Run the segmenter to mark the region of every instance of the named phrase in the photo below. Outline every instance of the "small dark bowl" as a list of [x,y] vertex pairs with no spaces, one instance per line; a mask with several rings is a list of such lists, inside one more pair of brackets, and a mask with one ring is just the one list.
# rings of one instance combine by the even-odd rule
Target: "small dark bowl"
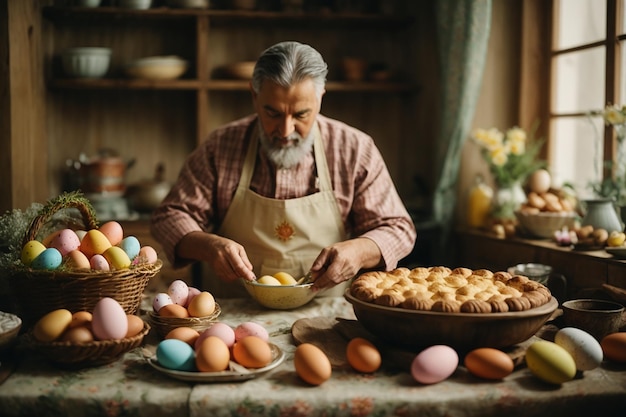
[[566,326],[579,328],[587,332],[599,340],[608,334],[619,331],[622,324],[622,316],[625,308],[620,304],[615,302],[597,299],[576,299],[562,302],[563,316],[563,321]]

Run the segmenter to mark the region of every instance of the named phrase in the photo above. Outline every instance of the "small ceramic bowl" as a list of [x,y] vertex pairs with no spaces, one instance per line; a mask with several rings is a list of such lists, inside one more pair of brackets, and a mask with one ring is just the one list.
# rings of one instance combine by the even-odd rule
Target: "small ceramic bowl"
[[576,299],[566,301],[562,303],[563,315],[563,321],[566,326],[579,328],[589,333],[599,341],[608,334],[619,331],[622,324],[622,316],[625,309],[621,304],[610,301],[595,299]]
[[312,283],[300,285],[271,285],[261,284],[244,280],[244,286],[249,294],[260,304],[265,307],[273,309],[286,310],[298,308],[310,302],[315,297],[317,293],[311,290]]
[[20,330],[22,325],[22,320],[17,316],[13,314],[0,311],[0,354],[9,351],[16,341]]
[[106,75],[109,68],[112,51],[110,48],[96,47],[78,47],[65,50],[62,54],[62,64],[64,72],[69,76],[77,78],[100,78]]

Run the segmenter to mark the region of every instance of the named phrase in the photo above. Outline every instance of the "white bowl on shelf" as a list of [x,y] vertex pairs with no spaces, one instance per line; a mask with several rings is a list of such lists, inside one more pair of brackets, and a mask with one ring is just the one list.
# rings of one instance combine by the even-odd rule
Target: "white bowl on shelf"
[[152,0],[118,0],[118,6],[122,8],[139,10],[143,10],[148,9],[150,8],[152,4]]
[[130,76],[134,78],[153,80],[170,80],[179,78],[186,72],[188,65],[187,61],[175,56],[153,56],[139,59],[132,61],[126,68],[126,73]]
[[98,47],[77,47],[65,50],[62,54],[62,64],[64,72],[69,76],[79,78],[102,78],[108,71],[112,52],[110,48]]

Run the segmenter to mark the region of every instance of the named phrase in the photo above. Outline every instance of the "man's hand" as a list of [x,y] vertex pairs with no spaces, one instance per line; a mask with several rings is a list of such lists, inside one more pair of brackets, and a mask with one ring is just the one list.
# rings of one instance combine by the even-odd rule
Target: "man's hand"
[[340,242],[323,249],[320,254],[314,262],[311,269],[314,277],[314,281],[313,290],[319,290],[329,288],[356,276],[361,269],[373,268],[379,266],[382,261],[382,256],[379,248],[373,241],[367,238],[357,238],[346,241]]
[[177,255],[183,258],[207,262],[220,279],[229,282],[242,278],[251,281],[256,279],[251,262],[249,260],[243,246],[232,240],[213,234],[202,232],[191,232],[184,237],[179,243],[177,247]]

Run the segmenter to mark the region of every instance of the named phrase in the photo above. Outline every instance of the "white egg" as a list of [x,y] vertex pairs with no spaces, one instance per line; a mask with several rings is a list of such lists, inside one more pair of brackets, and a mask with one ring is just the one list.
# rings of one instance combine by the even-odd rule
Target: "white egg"
[[567,327],[558,331],[555,336],[555,343],[567,351],[573,357],[577,370],[582,371],[591,370],[597,368],[601,363],[603,359],[603,352],[600,343],[590,334],[578,328],[571,327]]
[[530,190],[540,194],[547,192],[550,189],[552,180],[550,173],[544,169],[540,169],[533,172],[528,179],[528,187]]
[[173,301],[168,293],[158,293],[155,297],[153,301],[153,308],[154,312],[158,312],[162,307],[166,305],[173,304]]

